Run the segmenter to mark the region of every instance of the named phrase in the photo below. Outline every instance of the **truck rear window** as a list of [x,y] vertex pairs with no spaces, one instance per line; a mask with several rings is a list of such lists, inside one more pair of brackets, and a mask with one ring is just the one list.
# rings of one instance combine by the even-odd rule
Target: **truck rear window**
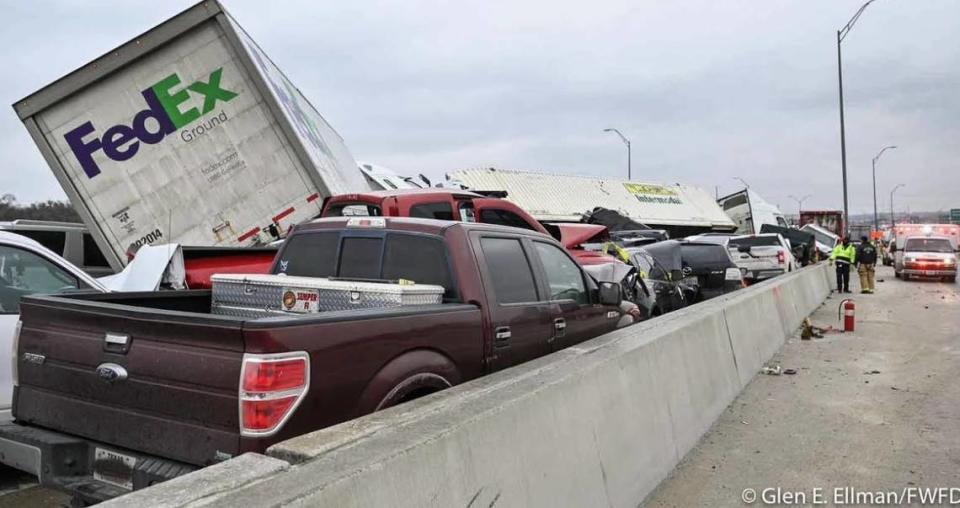
[[681,254],[684,262],[692,267],[730,267],[735,266],[732,262],[726,249],[720,245],[685,244],[681,246]]
[[401,279],[411,280],[417,283],[439,285],[445,288],[444,301],[457,301],[458,294],[451,275],[445,245],[442,239],[429,235],[402,233],[388,233],[383,236],[354,236],[336,231],[325,231],[291,235],[282,251],[275,272],[294,276],[323,277],[395,281]]
[[379,205],[356,203],[342,203],[340,204],[332,204],[323,212],[323,217],[358,216],[382,216],[382,210]]

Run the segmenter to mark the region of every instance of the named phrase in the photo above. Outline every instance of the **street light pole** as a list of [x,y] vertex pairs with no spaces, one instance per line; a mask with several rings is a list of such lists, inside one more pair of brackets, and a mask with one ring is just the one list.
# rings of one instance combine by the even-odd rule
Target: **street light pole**
[[838,76],[839,103],[840,115],[841,155],[842,163],[843,203],[844,210],[843,215],[845,225],[849,225],[848,208],[847,173],[845,137],[844,109],[843,96],[841,43],[863,12],[874,0],[869,0],[860,7],[860,8],[845,26],[841,29],[837,31]]
[[796,201],[798,205],[798,216],[802,211],[802,203],[812,195],[807,194],[809,195],[806,195],[801,198],[797,198],[793,195],[789,195],[788,197]]
[[895,228],[894,205],[893,199],[895,191],[898,189],[905,186],[905,184],[898,184],[891,190],[890,195],[890,203],[891,225],[891,229]]
[[879,226],[877,206],[876,185],[876,164],[884,152],[889,149],[896,149],[897,145],[891,145],[883,148],[872,160],[873,193],[874,207],[874,231],[879,231]]
[[621,139],[626,146],[627,150],[628,160],[628,181],[632,179],[632,170],[631,166],[632,162],[631,160],[632,156],[631,151],[631,144],[630,140],[625,137],[618,129],[614,128],[608,128],[603,130],[606,132],[613,132],[617,134]]

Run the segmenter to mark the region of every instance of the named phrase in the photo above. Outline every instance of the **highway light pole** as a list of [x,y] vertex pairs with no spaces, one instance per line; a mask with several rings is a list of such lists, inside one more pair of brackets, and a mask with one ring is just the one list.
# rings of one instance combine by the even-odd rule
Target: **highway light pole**
[[837,31],[838,76],[840,123],[841,147],[842,169],[843,199],[843,216],[845,225],[849,225],[848,208],[847,174],[846,161],[845,134],[843,95],[842,72],[841,43],[848,34],[858,19],[864,11],[874,0],[868,0],[859,8],[851,19],[844,27]]
[[890,202],[891,224],[891,230],[895,226],[894,207],[893,197],[896,190],[900,188],[905,186],[905,184],[898,184],[891,190],[890,195]]
[[632,179],[631,156],[631,144],[630,140],[625,137],[618,129],[614,128],[608,128],[603,130],[606,132],[613,132],[617,134],[621,139],[626,146],[627,150],[628,160],[628,181]]
[[876,164],[884,152],[889,149],[896,149],[897,145],[891,145],[883,148],[872,160],[873,191],[874,211],[874,231],[879,231],[879,227],[877,206],[876,185]]
[[802,203],[807,199],[813,195],[806,195],[801,198],[797,198],[793,195],[789,195],[788,197],[796,201],[798,205],[798,216],[802,211]]

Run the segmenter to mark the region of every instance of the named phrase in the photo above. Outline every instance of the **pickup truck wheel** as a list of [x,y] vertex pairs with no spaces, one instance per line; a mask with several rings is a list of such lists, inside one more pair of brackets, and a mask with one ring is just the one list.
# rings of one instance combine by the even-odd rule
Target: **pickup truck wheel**
[[430,373],[419,373],[408,378],[392,389],[377,406],[375,411],[382,410],[402,403],[411,401],[424,396],[450,387],[452,384],[444,378],[436,374]]

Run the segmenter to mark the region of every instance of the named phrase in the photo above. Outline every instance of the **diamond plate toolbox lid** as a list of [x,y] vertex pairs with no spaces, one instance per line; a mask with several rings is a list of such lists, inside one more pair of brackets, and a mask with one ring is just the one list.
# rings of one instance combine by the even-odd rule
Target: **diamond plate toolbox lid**
[[247,274],[218,274],[213,276],[212,305],[213,313],[262,317],[266,315],[284,313],[311,313],[342,310],[436,304],[441,303],[444,290],[443,286],[358,281],[279,275]]

